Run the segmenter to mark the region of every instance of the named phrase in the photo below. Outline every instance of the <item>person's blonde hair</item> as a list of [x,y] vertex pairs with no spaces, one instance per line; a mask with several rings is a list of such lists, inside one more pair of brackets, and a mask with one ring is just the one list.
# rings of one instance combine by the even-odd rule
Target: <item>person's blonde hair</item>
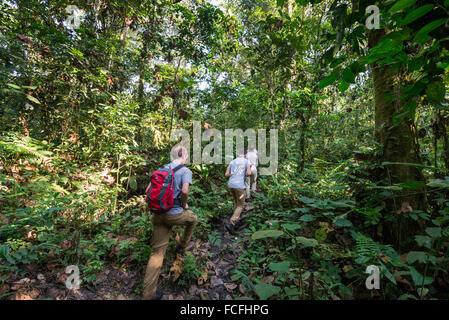
[[187,158],[187,149],[183,146],[177,146],[172,149],[172,155],[173,159]]

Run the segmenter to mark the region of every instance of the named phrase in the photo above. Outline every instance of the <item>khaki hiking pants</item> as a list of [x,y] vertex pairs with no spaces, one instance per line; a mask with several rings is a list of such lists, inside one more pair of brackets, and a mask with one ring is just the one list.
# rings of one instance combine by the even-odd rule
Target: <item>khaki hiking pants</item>
[[249,199],[256,191],[257,170],[258,169],[254,166],[251,166],[251,175],[245,177],[246,194],[246,198]]
[[186,247],[189,242],[194,230],[197,220],[197,216],[190,210],[184,210],[179,214],[153,214],[152,217],[153,232],[152,239],[152,252],[147,265],[143,287],[143,300],[152,300],[156,294],[157,284],[164,258],[165,253],[168,245],[172,226],[185,226],[185,229],[180,241],[181,247]]
[[231,216],[230,221],[234,226],[236,223],[240,218],[241,213],[245,205],[246,205],[245,200],[245,189],[241,189],[229,188],[230,192],[233,198],[234,207],[234,211],[232,217]]

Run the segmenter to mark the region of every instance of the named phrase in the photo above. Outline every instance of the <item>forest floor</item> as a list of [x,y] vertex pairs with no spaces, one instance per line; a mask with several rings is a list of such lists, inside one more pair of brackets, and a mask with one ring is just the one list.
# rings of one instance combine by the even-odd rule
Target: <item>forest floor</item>
[[[49,263],[45,266],[32,264],[26,266],[27,274],[25,278],[19,276],[13,277],[0,288],[0,296],[5,295],[11,300],[30,300],[43,299],[66,300],[138,300],[142,297],[135,291],[142,283],[146,266],[132,266],[125,263],[121,266],[115,265],[105,265],[97,275],[94,285],[85,285],[81,284],[79,289],[68,290],[65,285],[68,276],[59,264]],[[232,235],[226,230],[225,225],[227,218],[222,218],[215,226],[217,233],[215,242],[196,240],[195,245],[191,251],[197,261],[206,261],[204,268],[208,272],[202,275],[204,284],[196,281],[188,286],[180,286],[177,281],[173,281],[173,275],[170,269],[178,258],[166,254],[158,285],[164,293],[162,300],[232,300],[244,295],[244,288],[231,280],[232,271],[237,265],[237,260],[244,249],[238,239],[238,234]],[[249,211],[253,210],[253,207],[248,206],[248,210],[244,210],[240,219],[244,220]]]

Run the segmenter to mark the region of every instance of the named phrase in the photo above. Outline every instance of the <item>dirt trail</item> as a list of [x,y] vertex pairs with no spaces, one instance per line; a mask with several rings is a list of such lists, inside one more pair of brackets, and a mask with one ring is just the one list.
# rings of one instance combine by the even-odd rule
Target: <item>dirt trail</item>
[[204,260],[204,255],[208,256],[208,260],[204,268],[208,270],[208,277],[206,282],[200,286],[196,284],[192,284],[188,290],[180,290],[176,283],[162,276],[160,280],[160,286],[164,292],[163,300],[177,299],[206,300],[230,300],[242,294],[239,291],[238,283],[235,283],[231,280],[232,270],[236,267],[238,258],[241,254],[243,249],[241,245],[238,241],[238,235],[231,235],[225,228],[225,223],[228,218],[222,218],[217,228],[217,238],[219,243],[213,244],[210,242],[196,242],[195,248],[191,251],[197,260]]
[[[104,265],[102,272],[97,274],[94,285],[81,285],[79,289],[68,290],[65,286],[67,275],[62,265],[53,266],[49,264],[45,267],[37,265],[28,265],[26,279],[17,275],[11,279],[0,288],[1,299],[25,300],[45,299],[68,300],[137,300],[141,299],[140,295],[136,295],[136,289],[140,286],[143,279],[145,268],[140,266],[136,267]],[[158,286],[164,293],[163,300],[171,300],[175,299],[184,300],[227,300],[234,299],[242,295],[239,289],[239,283],[231,281],[232,270],[237,266],[237,260],[244,249],[238,241],[238,237],[243,231],[239,231],[236,235],[232,235],[226,230],[225,225],[227,218],[222,218],[216,227],[214,234],[214,242],[196,240],[195,246],[191,251],[197,261],[205,261],[204,265],[199,266],[203,270],[207,270],[207,280],[199,286],[197,282],[186,288],[171,280],[169,270],[174,261],[173,257],[165,259]],[[242,221],[249,212],[245,210],[242,214]]]

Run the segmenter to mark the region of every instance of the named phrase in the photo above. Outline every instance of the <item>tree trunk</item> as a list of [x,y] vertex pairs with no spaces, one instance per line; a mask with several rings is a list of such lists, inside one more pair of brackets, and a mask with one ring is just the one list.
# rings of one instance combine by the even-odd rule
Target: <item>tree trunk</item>
[[[375,139],[383,148],[380,158],[380,162],[392,162],[422,164],[417,146],[418,142],[412,119],[405,119],[397,125],[393,126],[393,116],[401,110],[402,103],[400,99],[401,79],[402,74],[398,71],[373,63],[371,67],[374,87],[375,111]],[[384,240],[391,243],[401,251],[414,245],[412,238],[410,243],[405,242],[418,231],[419,227],[412,219],[404,217],[405,212],[411,208],[423,210],[426,206],[425,190],[400,191],[396,193],[393,198],[386,200],[386,208],[387,213],[383,222],[383,232]],[[402,165],[386,165],[382,178],[389,185],[411,181],[425,181],[420,168],[413,166],[401,164]],[[374,48],[386,32],[382,29],[369,32],[369,47]],[[394,99],[385,99],[393,93]]]

